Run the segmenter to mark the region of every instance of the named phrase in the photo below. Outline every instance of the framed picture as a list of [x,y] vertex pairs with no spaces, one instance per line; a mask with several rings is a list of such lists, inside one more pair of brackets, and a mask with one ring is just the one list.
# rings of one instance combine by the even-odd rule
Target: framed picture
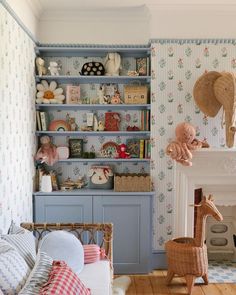
[[67,85],[66,88],[66,103],[69,104],[81,104],[82,102],[80,98],[80,87],[79,85],[75,86],[71,85]]
[[83,139],[69,139],[69,146],[70,158],[82,158],[83,154]]
[[141,76],[147,76],[149,71],[148,66],[148,58],[146,57],[142,57],[140,58],[136,58],[136,70],[140,77]]

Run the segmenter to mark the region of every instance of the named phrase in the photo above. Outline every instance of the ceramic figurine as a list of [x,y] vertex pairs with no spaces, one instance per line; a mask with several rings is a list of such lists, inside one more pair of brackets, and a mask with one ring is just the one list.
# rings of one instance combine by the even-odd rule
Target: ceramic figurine
[[46,75],[47,71],[46,67],[45,66],[45,62],[41,57],[37,57],[35,61],[36,63],[37,71],[39,76]]
[[57,62],[52,61],[52,62],[49,63],[50,66],[48,68],[50,72],[51,75],[54,76],[59,76],[59,73],[60,67],[59,67]]

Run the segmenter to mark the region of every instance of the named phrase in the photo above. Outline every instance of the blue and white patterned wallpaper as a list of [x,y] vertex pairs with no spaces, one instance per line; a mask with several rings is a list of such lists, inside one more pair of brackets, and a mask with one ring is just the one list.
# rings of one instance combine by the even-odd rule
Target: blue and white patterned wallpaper
[[35,127],[35,113],[34,109],[35,93],[34,70],[34,43],[1,4],[0,7],[0,38],[1,42],[0,51],[0,95],[1,99],[0,116],[0,163],[0,228],[4,233],[8,228],[12,218],[18,223],[22,221],[32,220],[32,198],[34,169],[33,162],[33,156],[35,152],[35,141],[34,137]]
[[194,41],[187,40],[187,42],[181,44],[177,42],[170,41],[153,43],[151,48],[152,60],[152,91],[151,95],[152,103],[152,134],[154,145],[152,152],[153,165],[152,166],[152,173],[155,185],[156,197],[154,204],[153,232],[154,240],[153,248],[159,250],[163,249],[165,241],[171,239],[173,234],[173,226],[175,210],[175,185],[174,180],[175,166],[171,159],[165,155],[165,149],[169,141],[175,138],[174,130],[177,123],[184,121],[189,122],[195,126],[197,131],[197,138],[201,140],[205,138],[211,147],[225,147],[225,137],[224,130],[221,129],[221,112],[214,118],[209,118],[204,115],[195,104],[192,91],[194,84],[198,77],[206,71],[214,70],[217,71],[235,71],[236,67],[236,47],[234,43],[221,43]]

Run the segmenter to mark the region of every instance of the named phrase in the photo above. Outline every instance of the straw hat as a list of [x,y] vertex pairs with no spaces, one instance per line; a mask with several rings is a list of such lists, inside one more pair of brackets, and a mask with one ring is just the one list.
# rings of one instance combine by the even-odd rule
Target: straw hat
[[215,117],[219,111],[222,105],[221,104],[216,98],[213,86],[216,80],[220,77],[221,77],[221,73],[215,71],[211,71],[207,73],[205,73],[199,77],[194,86],[193,93],[195,101],[200,110],[206,115],[210,117]]

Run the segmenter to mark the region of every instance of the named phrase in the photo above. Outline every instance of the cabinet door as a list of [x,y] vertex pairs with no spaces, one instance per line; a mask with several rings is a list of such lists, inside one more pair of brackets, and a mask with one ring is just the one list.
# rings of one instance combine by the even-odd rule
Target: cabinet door
[[73,222],[81,223],[86,222],[92,222],[92,196],[49,196],[35,196],[34,203],[34,222],[58,222],[62,223]]
[[94,222],[112,222],[114,227],[113,242],[113,260],[115,273],[146,273],[150,271],[151,260],[150,262],[151,254],[151,196],[127,196],[129,195],[121,196],[93,196],[94,208]]

